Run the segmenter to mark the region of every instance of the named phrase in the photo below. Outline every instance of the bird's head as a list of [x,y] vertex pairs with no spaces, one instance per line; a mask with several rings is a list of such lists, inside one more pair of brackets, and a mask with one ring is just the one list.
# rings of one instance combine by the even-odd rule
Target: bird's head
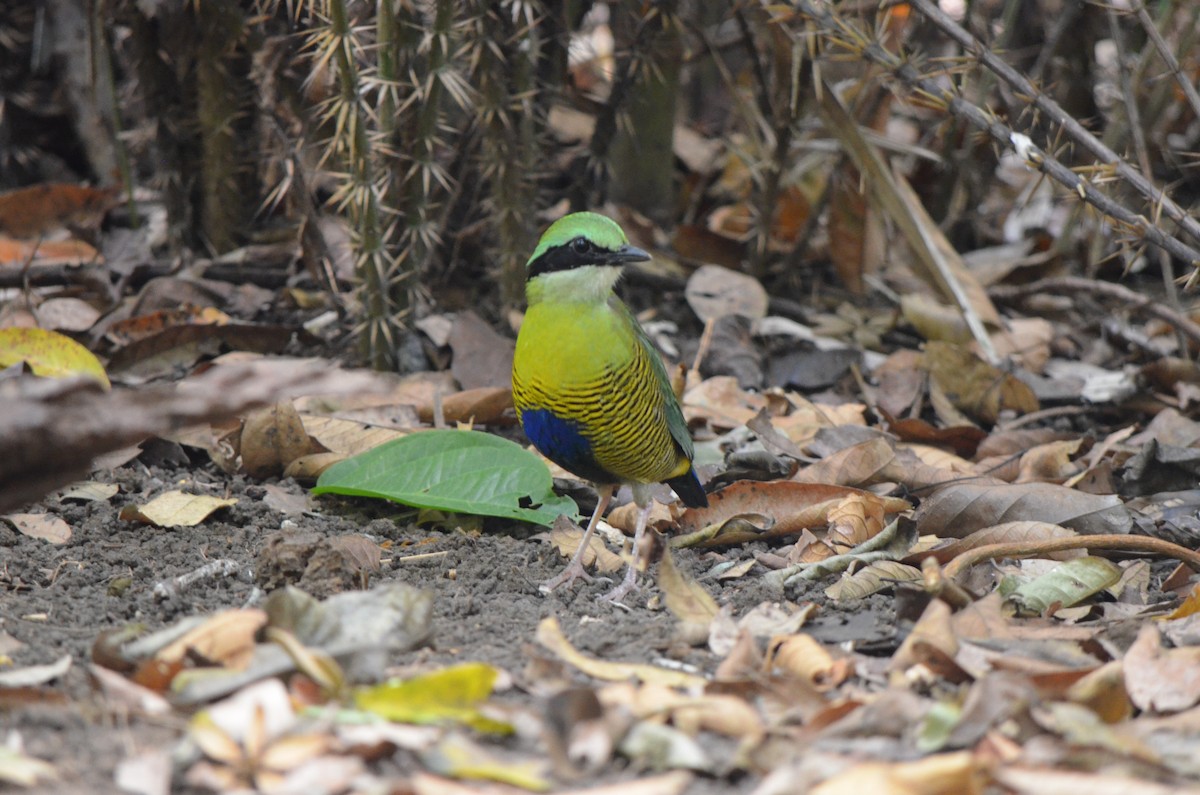
[[553,223],[542,236],[527,264],[527,292],[530,303],[545,300],[577,301],[606,300],[626,263],[650,260],[648,252],[630,245],[621,227],[608,217],[588,212],[578,212],[566,216]]

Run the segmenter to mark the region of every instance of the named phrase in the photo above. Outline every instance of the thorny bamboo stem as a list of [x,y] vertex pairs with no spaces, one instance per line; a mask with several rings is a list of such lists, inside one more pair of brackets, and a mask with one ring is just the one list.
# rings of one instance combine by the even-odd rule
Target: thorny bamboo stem
[[360,78],[353,50],[353,32],[343,0],[328,0],[327,5],[338,76],[343,117],[350,129],[339,129],[336,134],[344,137],[341,142],[349,171],[345,205],[350,209],[358,244],[356,269],[363,282],[366,310],[366,333],[363,339],[364,352],[374,367],[387,370],[394,363],[396,314],[390,298],[387,269],[381,260],[383,255],[378,198],[374,181],[365,115],[359,103]]
[[[952,92],[934,80],[921,75],[913,65],[864,36],[827,8],[811,0],[797,0],[796,8],[828,29],[858,44],[860,55],[884,67],[913,90],[936,102],[943,103],[949,112],[966,120],[1005,147],[1017,150],[1030,166],[1046,174],[1143,239],[1158,246],[1195,267],[1200,267],[1200,251],[1161,230],[1149,219],[1132,211],[1095,187],[1059,161],[986,111]],[[1117,172],[1124,176],[1131,171],[1137,177],[1130,183],[1147,188],[1156,208],[1167,209],[1169,200],[1126,164]],[[1115,158],[1115,154],[1102,145],[1059,109],[1059,114],[1082,134]],[[1200,240],[1200,228],[1173,202],[1169,203],[1182,223],[1196,230]],[[914,7],[940,14],[924,0],[915,0]],[[985,63],[999,61],[989,53]],[[1000,61],[1006,71],[1021,77]],[[958,29],[972,41],[969,34]]]
[[1031,104],[1057,124],[1061,125],[1072,139],[1102,162],[1113,166],[1117,174],[1152,203],[1162,208],[1166,215],[1181,226],[1195,241],[1200,241],[1200,224],[1166,194],[1164,189],[1151,183],[1148,178],[1100,141],[1049,97],[1035,87],[1027,78],[996,55],[939,9],[931,0],[912,0],[912,6],[967,52],[1029,100]]
[[998,300],[1009,300],[1026,295],[1041,294],[1067,294],[1084,292],[1091,293],[1123,302],[1132,308],[1141,310],[1168,323],[1200,346],[1200,325],[1182,314],[1159,302],[1119,284],[1076,277],[1055,277],[1040,280],[1034,283],[1016,286],[992,287],[988,294]]
[[[1155,23],[1140,0],[1134,0],[1133,9],[1151,42],[1182,90],[1189,103],[1196,118],[1200,120],[1200,95],[1189,76],[1185,73],[1159,31]],[[1115,13],[1110,8],[1109,13]]]

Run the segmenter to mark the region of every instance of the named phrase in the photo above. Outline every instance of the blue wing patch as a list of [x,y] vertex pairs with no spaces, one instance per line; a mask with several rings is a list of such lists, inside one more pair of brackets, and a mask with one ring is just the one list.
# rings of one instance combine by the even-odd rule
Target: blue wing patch
[[559,417],[549,409],[536,408],[520,411],[520,420],[526,435],[537,449],[548,458],[565,469],[582,478],[599,484],[614,483],[620,481],[600,466],[594,457],[590,441],[586,438],[577,422]]

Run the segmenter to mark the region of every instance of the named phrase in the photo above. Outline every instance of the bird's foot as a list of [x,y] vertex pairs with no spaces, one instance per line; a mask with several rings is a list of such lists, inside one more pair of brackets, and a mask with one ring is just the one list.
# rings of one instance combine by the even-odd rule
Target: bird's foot
[[600,597],[599,600],[613,603],[614,605],[625,607],[621,602],[625,596],[632,592],[637,591],[639,587],[637,583],[637,573],[635,565],[629,565],[626,570],[626,574],[621,583],[609,592]]
[[581,562],[577,559],[573,559],[562,572],[539,586],[539,592],[549,594],[560,586],[573,584],[577,580],[582,580],[589,583],[594,579],[585,570]]

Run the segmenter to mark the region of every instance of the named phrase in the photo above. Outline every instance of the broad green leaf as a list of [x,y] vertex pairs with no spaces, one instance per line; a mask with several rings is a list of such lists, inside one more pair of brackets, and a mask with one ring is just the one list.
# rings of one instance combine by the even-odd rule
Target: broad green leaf
[[56,332],[38,328],[0,328],[0,369],[24,361],[35,375],[60,378],[77,375],[89,376],[100,382],[106,389],[110,388],[110,383],[102,364],[87,348],[70,338]]
[[481,731],[496,734],[509,734],[514,730],[509,724],[487,717],[475,708],[490,696],[498,673],[497,669],[482,663],[466,663],[403,681],[394,681],[356,691],[355,702],[357,707],[396,722],[422,724],[460,723]]
[[480,431],[434,430],[411,434],[386,443],[330,467],[320,477],[313,494],[331,493],[387,499],[415,507],[507,518],[549,526],[560,513],[574,517],[578,510],[573,500],[554,494],[550,472],[540,459],[513,442]]
[[1043,575],[1024,583],[1007,595],[1007,599],[1016,605],[1019,615],[1042,615],[1052,605],[1070,607],[1107,588],[1120,579],[1121,569],[1107,559],[1091,556],[1068,561]]

